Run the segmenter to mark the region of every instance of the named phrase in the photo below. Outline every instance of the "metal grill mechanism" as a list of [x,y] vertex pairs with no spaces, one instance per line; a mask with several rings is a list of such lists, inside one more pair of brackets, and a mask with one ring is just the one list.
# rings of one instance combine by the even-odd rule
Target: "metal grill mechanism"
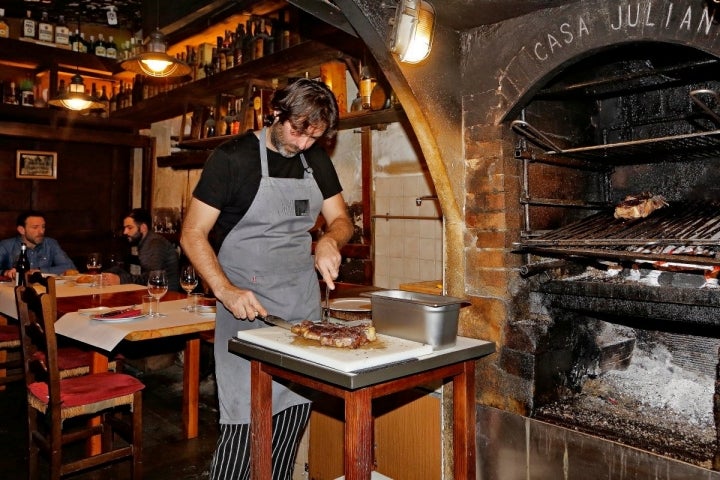
[[612,211],[597,213],[577,222],[523,241],[522,245],[527,251],[564,256],[578,256],[638,261],[681,262],[698,265],[720,265],[720,204],[715,202],[703,204],[679,203],[654,211],[649,217],[630,221],[615,219]]

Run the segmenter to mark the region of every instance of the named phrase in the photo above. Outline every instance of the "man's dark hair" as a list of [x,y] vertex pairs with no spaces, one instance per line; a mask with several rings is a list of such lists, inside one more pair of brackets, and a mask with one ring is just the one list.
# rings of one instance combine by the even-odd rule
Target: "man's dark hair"
[[42,212],[33,210],[29,210],[23,212],[19,214],[16,220],[16,226],[20,226],[25,227],[25,224],[28,217],[41,217],[45,220],[45,216]]
[[328,139],[333,138],[337,132],[339,115],[337,102],[333,93],[323,82],[301,78],[283,88],[276,91],[271,101],[271,107],[277,113],[277,117],[281,123],[288,121],[297,132],[304,133],[310,126],[325,127],[323,136]]
[[145,224],[150,230],[152,227],[152,219],[150,213],[144,209],[137,208],[130,211],[130,212],[126,217],[132,218],[135,223],[139,226]]

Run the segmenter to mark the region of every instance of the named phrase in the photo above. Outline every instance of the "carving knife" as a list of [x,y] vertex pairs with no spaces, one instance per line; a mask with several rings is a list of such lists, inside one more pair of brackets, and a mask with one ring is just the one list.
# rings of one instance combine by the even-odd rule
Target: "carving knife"
[[291,323],[277,316],[272,315],[268,315],[264,317],[259,316],[255,318],[264,322],[269,325],[276,326],[280,327],[287,330],[291,329],[292,325]]

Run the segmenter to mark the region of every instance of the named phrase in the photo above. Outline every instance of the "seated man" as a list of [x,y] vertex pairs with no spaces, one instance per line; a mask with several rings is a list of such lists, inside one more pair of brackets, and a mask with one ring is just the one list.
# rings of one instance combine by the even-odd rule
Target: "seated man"
[[179,260],[177,250],[168,240],[151,229],[152,222],[150,213],[142,209],[133,209],[123,220],[123,232],[131,246],[130,256],[125,263],[125,269],[116,265],[103,271],[103,280],[105,284],[134,283],[142,285],[147,285],[148,273],[152,270],[164,269],[166,273],[170,291],[182,291],[179,284]]
[[30,264],[30,271],[40,271],[44,273],[61,274],[67,270],[76,269],[74,263],[61,248],[56,240],[45,236],[46,224],[43,212],[27,211],[22,213],[17,217],[16,226],[18,234],[17,236],[0,241],[0,274],[7,277],[14,278],[16,271],[14,266],[21,249],[21,244],[25,244],[27,248],[27,254]]

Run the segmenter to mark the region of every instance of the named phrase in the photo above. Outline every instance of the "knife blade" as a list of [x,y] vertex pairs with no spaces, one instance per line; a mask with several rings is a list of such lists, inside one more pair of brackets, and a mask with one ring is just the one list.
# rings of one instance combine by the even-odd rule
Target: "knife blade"
[[264,317],[259,316],[254,318],[261,320],[269,325],[276,326],[280,327],[289,331],[293,325],[289,322],[277,316],[268,314]]

